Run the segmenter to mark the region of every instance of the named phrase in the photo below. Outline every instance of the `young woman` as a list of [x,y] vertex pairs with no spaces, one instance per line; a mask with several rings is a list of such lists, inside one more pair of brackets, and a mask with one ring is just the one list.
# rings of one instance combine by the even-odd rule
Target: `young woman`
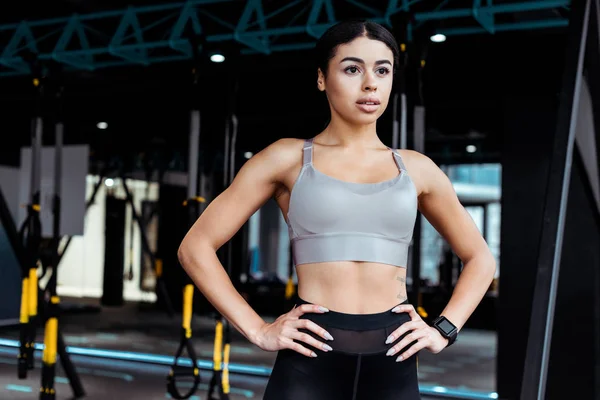
[[[376,123],[388,104],[399,51],[393,36],[382,26],[370,22],[350,21],[335,25],[322,36],[316,47],[318,62],[317,88],[327,96],[332,117],[325,130],[309,140],[282,139],[270,145],[244,164],[231,186],[210,204],[182,241],[178,255],[183,267],[204,295],[226,319],[250,341],[265,351],[279,351],[264,397],[268,400],[420,399],[415,356],[422,350],[438,353],[451,343],[484,296],[494,276],[495,261],[472,219],[460,204],[448,178],[429,158],[412,150],[391,150],[378,139]],[[265,322],[235,289],[215,253],[271,196],[276,199],[288,224],[298,279],[298,302],[294,308],[271,323]],[[406,264],[417,208],[448,242],[465,266],[439,324],[426,324],[406,300]]]

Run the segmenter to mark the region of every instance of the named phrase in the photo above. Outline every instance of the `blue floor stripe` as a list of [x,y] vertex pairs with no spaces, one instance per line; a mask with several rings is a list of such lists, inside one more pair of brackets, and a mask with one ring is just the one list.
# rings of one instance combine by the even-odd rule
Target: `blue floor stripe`
[[17,385],[11,384],[9,384],[5,386],[6,389],[10,391],[14,391],[30,393],[34,391],[33,390],[30,386]]

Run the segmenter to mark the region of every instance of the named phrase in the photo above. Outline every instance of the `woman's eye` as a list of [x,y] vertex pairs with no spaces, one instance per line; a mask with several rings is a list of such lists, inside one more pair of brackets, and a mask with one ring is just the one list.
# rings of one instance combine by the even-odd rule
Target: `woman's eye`
[[354,66],[349,66],[351,67],[346,68],[346,72],[351,72],[349,73],[354,74],[358,72],[358,68]]
[[389,70],[386,68],[380,68],[379,70],[378,68],[378,73],[382,74],[383,75],[387,74],[388,72],[389,74]]

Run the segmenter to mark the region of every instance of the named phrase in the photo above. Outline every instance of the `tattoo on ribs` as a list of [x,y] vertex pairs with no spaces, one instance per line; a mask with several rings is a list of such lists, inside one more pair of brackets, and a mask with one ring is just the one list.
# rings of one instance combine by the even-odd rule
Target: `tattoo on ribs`
[[[398,294],[397,298],[402,302],[406,300],[406,297],[402,295],[402,293]],[[405,284],[405,278],[404,278],[400,276],[396,278],[399,281],[403,284]]]

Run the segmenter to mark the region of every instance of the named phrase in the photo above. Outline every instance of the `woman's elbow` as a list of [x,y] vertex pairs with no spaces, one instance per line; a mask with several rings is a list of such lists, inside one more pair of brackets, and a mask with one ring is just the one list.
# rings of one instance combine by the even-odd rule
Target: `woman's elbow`
[[489,277],[490,275],[490,280],[493,280],[496,274],[497,270],[497,263],[495,258],[492,252],[488,249],[487,250],[483,255],[483,259],[485,260],[482,264],[486,266],[487,266]]
[[495,276],[497,268],[496,260],[493,254],[488,247],[486,247],[476,252],[470,257],[466,257],[462,260],[465,266],[468,265],[476,265],[478,269],[487,271],[486,273],[492,277],[491,280]]
[[190,266],[191,262],[195,257],[193,253],[194,253],[194,247],[191,243],[189,236],[186,236],[180,244],[177,252],[177,256],[181,266],[185,269]]
[[180,244],[177,252],[177,256],[181,266],[186,270],[194,265],[199,263],[198,259],[201,255],[206,253],[210,247],[207,243],[207,241],[201,238],[195,237],[192,239],[189,235],[184,238]]

